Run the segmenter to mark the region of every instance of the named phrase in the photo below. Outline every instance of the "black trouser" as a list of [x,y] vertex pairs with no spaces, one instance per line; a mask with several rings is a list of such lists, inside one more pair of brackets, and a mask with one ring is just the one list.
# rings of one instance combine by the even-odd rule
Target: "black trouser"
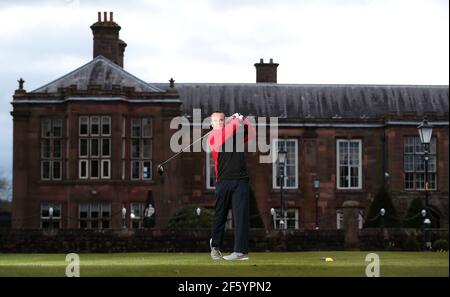
[[234,179],[232,180],[222,180],[216,183],[216,188],[215,193],[216,199],[215,212],[213,220],[212,233],[212,246],[220,248],[222,244],[228,211],[231,205],[232,209],[234,226],[234,252],[248,253],[249,229],[249,183],[248,179]]

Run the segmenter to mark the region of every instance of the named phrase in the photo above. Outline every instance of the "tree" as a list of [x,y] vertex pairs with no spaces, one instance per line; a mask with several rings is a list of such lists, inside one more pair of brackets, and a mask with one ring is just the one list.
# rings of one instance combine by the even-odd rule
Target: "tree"
[[[426,208],[425,207],[423,200],[424,199],[419,197],[412,200],[408,208],[406,216],[403,219],[403,227],[408,228],[422,228],[422,226],[424,218],[421,214],[421,211]],[[436,224],[437,220],[434,218],[434,214],[430,212],[431,226],[432,228],[437,227]]]
[[189,204],[176,211],[176,212],[170,219],[167,226],[171,229],[209,228],[212,226],[213,211],[208,209],[202,208],[199,217],[196,212],[196,211],[199,206],[196,204]]
[[408,208],[407,213],[404,219],[403,220],[403,227],[408,228],[420,228],[422,224],[422,220],[421,211],[424,207],[422,199],[418,198],[414,198],[411,202]]
[[0,178],[0,200],[11,201],[12,193],[12,189],[11,182],[9,179],[5,178]]
[[392,202],[391,194],[383,186],[378,192],[373,200],[369,209],[369,212],[365,227],[381,227],[381,218],[380,211],[383,207],[385,209],[384,222],[385,227],[400,227],[400,222],[397,217],[397,213],[395,208]]

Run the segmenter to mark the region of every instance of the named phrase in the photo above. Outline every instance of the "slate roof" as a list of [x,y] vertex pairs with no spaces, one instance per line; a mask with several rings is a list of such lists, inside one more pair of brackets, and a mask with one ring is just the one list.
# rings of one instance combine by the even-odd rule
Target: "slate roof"
[[101,85],[102,89],[107,90],[112,89],[112,85],[119,85],[127,87],[134,87],[136,92],[166,92],[140,79],[129,73],[122,68],[103,56],[99,55],[91,61],[86,64],[67,74],[31,92],[34,93],[50,93],[57,92],[57,89],[63,87],[69,87],[72,85],[77,85],[77,89],[82,90],[87,90],[88,85]]
[[[400,116],[407,114],[421,117],[426,113],[435,113],[439,115],[448,115],[449,104],[449,86],[391,85],[315,85],[260,83],[246,84],[186,83],[176,83],[175,86],[179,92],[183,113],[187,115],[192,115],[192,108],[202,108],[202,118],[219,109],[227,114],[238,112],[248,115],[287,118],[344,119],[349,118],[358,119],[362,118],[373,119],[389,114]],[[162,88],[167,88],[169,84],[153,84]]]

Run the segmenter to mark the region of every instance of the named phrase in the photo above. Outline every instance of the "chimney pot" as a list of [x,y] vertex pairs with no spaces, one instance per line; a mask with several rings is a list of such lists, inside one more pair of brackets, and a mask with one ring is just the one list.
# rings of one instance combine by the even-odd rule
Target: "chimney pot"
[[98,22],[101,22],[101,12],[98,12]]
[[126,46],[125,42],[119,39],[119,32],[122,28],[117,24],[113,22],[113,12],[109,12],[110,16],[110,20],[108,22],[107,16],[108,12],[103,12],[104,18],[105,19],[101,20],[101,12],[98,12],[99,21],[98,23],[94,23],[91,27],[93,34],[93,42],[94,40],[93,49],[93,56],[94,58],[101,55],[115,63],[123,68],[123,61],[124,51]]
[[260,63],[264,63],[263,58],[260,58]]
[[256,68],[256,82],[259,83],[277,83],[277,67],[280,65],[277,63],[273,63],[273,59],[271,57],[269,63],[264,63],[263,59],[261,58],[259,63],[255,63],[254,65]]

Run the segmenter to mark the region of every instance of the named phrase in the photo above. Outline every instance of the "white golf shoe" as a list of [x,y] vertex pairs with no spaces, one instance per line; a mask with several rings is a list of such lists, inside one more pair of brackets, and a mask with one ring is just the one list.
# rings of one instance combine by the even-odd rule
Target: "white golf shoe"
[[214,260],[220,260],[222,259],[222,255],[218,248],[212,246],[212,237],[210,240],[211,256],[211,258]]
[[249,258],[248,254],[246,254],[238,252],[234,252],[227,256],[224,256],[223,259],[228,260],[249,260]]

